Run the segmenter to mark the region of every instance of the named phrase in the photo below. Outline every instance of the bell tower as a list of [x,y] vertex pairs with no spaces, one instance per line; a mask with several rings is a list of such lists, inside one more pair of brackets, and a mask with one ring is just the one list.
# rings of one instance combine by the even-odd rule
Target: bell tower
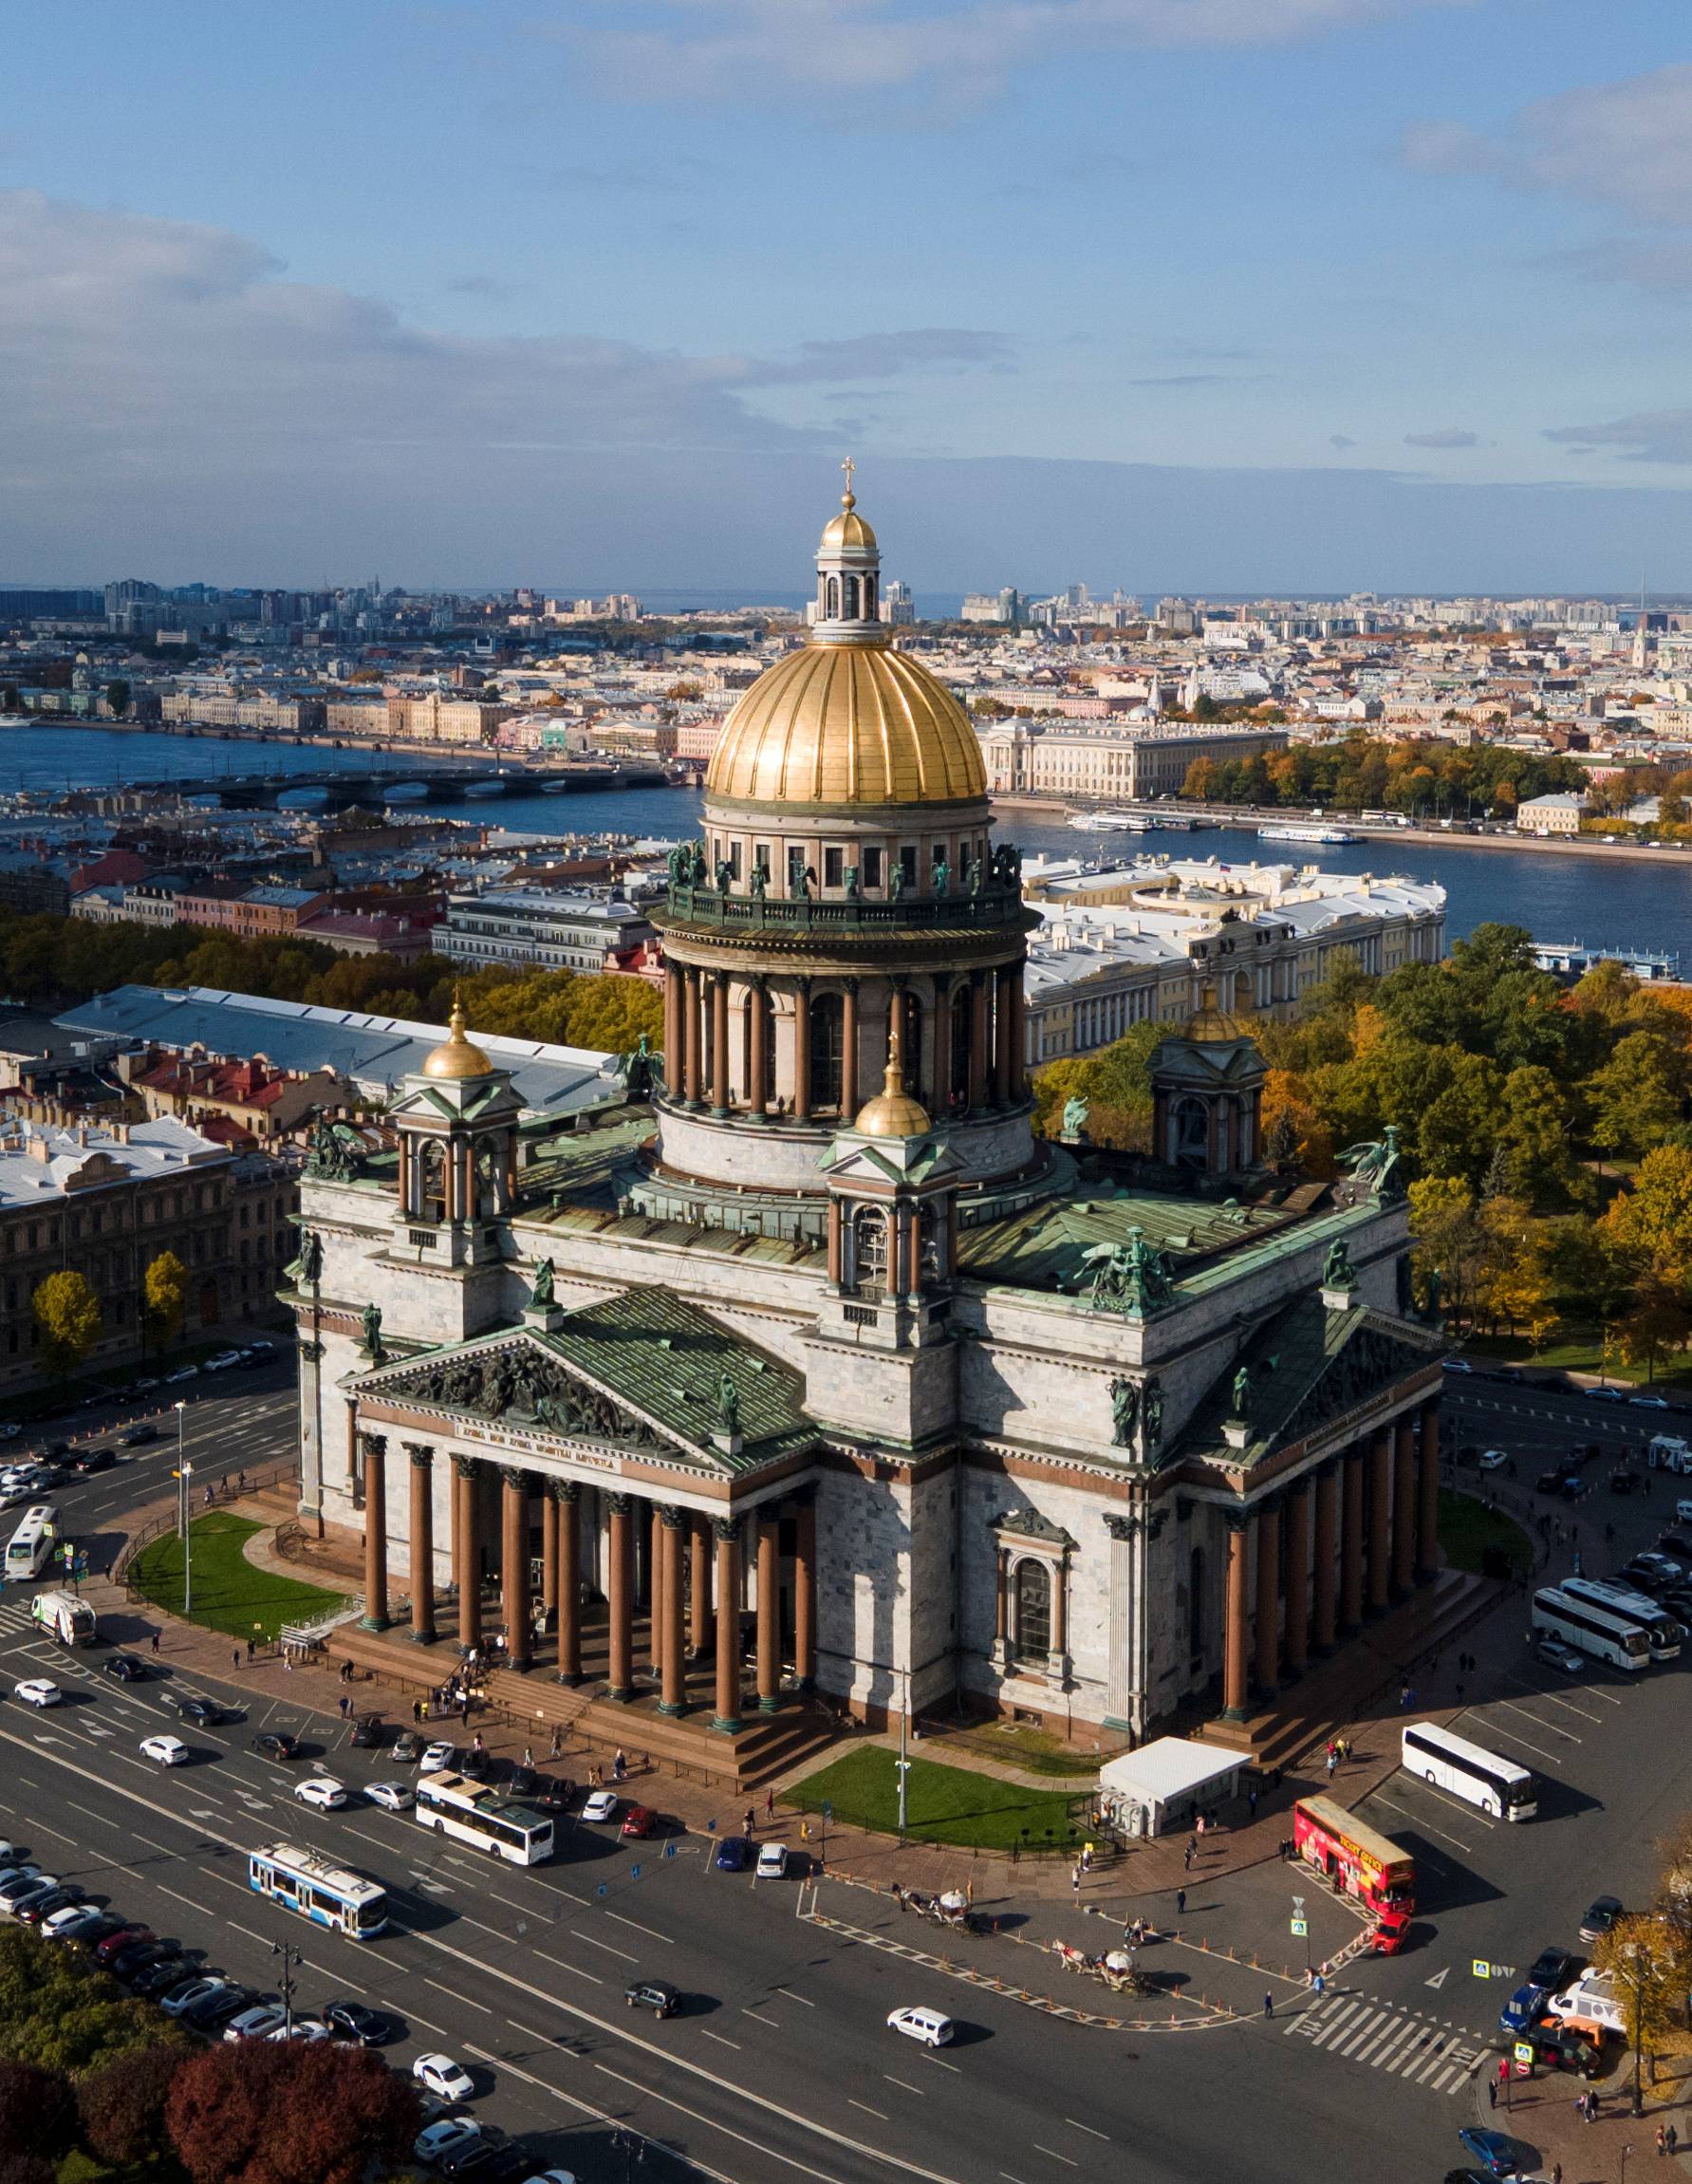
[[1153,1152],[1158,1161],[1189,1178],[1237,1179],[1261,1166],[1261,1097],[1266,1070],[1247,1017],[1218,1006],[1213,988],[1206,986],[1200,1005],[1180,1032],[1162,1041],[1152,1057],[1151,1077],[1154,1104]]
[[504,1263],[500,1230],[512,1206],[520,1104],[509,1078],[467,1035],[463,1010],[456,1000],[449,1037],[427,1056],[420,1071],[405,1077],[389,1111],[400,1146],[399,1201],[395,1218],[395,1252],[417,1264],[456,1267]]

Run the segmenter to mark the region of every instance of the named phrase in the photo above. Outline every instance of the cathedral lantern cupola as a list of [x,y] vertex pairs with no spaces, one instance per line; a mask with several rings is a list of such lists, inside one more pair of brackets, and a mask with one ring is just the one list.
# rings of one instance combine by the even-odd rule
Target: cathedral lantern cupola
[[1187,1176],[1221,1180],[1247,1175],[1261,1166],[1261,1098],[1266,1071],[1248,1016],[1218,1006],[1213,988],[1206,986],[1199,1006],[1181,1030],[1163,1040],[1152,1056],[1151,1078],[1154,1104],[1153,1154],[1163,1165]]
[[904,1097],[919,1104],[983,1207],[999,1188],[1037,1189],[1056,1166],[1032,1134],[1023,985],[1028,935],[1041,921],[1024,903],[1016,851],[995,842],[981,741],[962,702],[880,617],[878,539],[858,507],[848,463],[846,493],[821,532],[809,640],[782,654],[734,702],[706,771],[700,840],[672,851],[668,895],[655,917],[665,949],[665,1025],[657,1147],[625,1178],[629,1202],[649,1215],[820,1242],[829,1189],[824,1161],[898,1055]]
[[468,1036],[463,1010],[456,999],[448,1038],[430,1053],[419,1071],[406,1075],[388,1113],[400,1140],[399,1245],[410,1258],[451,1265],[473,1264],[500,1257],[494,1223],[507,1219],[512,1208],[520,1104],[506,1072]]

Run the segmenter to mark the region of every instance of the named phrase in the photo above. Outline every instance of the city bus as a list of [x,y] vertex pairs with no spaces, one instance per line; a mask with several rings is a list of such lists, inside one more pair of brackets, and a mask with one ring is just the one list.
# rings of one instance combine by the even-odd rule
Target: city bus
[[7,1544],[4,1568],[5,1578],[14,1581],[37,1577],[53,1552],[56,1537],[58,1511],[52,1504],[41,1503],[28,1508],[22,1521]]
[[1677,1659],[1687,1632],[1684,1625],[1649,1596],[1611,1582],[1579,1577],[1563,1578],[1558,1588],[1570,1597],[1603,1609],[1644,1630],[1653,1662]]
[[310,1849],[281,1843],[252,1852],[249,1858],[249,1887],[312,1921],[356,1939],[367,1939],[382,1932],[388,1924],[388,1896],[381,1885],[360,1873],[335,1865],[329,1857]]
[[1645,1632],[1635,1621],[1551,1586],[1534,1593],[1532,1610],[1533,1630],[1553,1635],[1583,1653],[1630,1673],[1645,1670],[1651,1660],[1649,1641]]
[[1403,1732],[1401,1763],[1404,1770],[1479,1807],[1484,1813],[1515,1822],[1529,1820],[1536,1814],[1536,1785],[1531,1771],[1429,1721],[1405,1726]]
[[1293,1833],[1297,1856],[1374,1913],[1401,1935],[1415,1910],[1415,1876],[1413,1856],[1331,1800],[1320,1795],[1297,1799],[1293,1810]]
[[492,1785],[480,1784],[451,1771],[422,1777],[417,1783],[414,1816],[419,1823],[516,1864],[532,1865],[552,1856],[554,1826],[549,1816],[532,1807],[503,1798]]

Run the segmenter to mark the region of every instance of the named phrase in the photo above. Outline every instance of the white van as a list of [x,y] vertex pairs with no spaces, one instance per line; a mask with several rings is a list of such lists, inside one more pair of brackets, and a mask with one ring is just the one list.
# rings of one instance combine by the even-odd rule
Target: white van
[[1692,1472],[1692,1449],[1683,1438],[1668,1434],[1653,1436],[1646,1447],[1646,1465],[1652,1469],[1661,1469],[1679,1474]]
[[1676,1522],[1685,1524],[1692,1524],[1692,1499],[1683,1498],[1677,1501],[1675,1509]]

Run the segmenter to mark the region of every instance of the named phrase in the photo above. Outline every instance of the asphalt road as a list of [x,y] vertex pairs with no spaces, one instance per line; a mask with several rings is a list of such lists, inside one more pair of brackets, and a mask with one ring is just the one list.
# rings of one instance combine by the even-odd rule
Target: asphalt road
[[[1458,2104],[1385,2080],[1360,2112],[1352,2084],[1281,2039],[1285,2025],[1249,2022],[1200,2032],[1118,2034],[1056,2020],[799,1918],[798,1886],[716,1872],[698,1839],[623,1843],[612,1828],[575,1827],[554,1862],[529,1870],[490,1863],[363,1801],[325,1816],[291,1796],[307,1768],[325,1764],[351,1785],[397,1771],[381,1755],[348,1749],[341,1724],[315,1727],[305,1764],[279,1768],[245,1748],[261,1727],[288,1725],[287,1708],[267,1703],[235,1728],[189,1734],[195,1764],[165,1772],[138,1758],[138,1739],[166,1723],[159,1682],[121,1688],[102,1677],[98,1652],[70,1656],[22,1628],[22,1603],[0,1606],[0,1677],[54,1673],[70,1703],[44,1716],[0,1703],[0,1744],[8,1747],[0,1815],[47,1869],[111,1898],[257,1987],[273,1983],[272,1944],[287,1938],[307,1949],[301,2007],[344,1993],[396,2009],[408,2028],[395,2059],[443,2046],[483,2073],[478,2107],[585,2180],[701,2175],[751,2184],[803,2176],[847,2184],[899,2177],[1032,2184],[1077,2171],[1210,2182],[1225,2156],[1271,2181],[1407,2172],[1443,2173]],[[284,1836],[327,1848],[390,1886],[396,1925],[367,1945],[311,1930],[247,1889],[241,1853]],[[885,2029],[888,2009],[920,2000],[949,2010],[962,2028],[954,2047],[933,2055]],[[623,1987],[637,1971],[670,1978],[688,1998],[682,2014],[663,2025],[624,2007]],[[825,1882],[822,1907],[849,1921],[864,1915],[858,1892]]]

